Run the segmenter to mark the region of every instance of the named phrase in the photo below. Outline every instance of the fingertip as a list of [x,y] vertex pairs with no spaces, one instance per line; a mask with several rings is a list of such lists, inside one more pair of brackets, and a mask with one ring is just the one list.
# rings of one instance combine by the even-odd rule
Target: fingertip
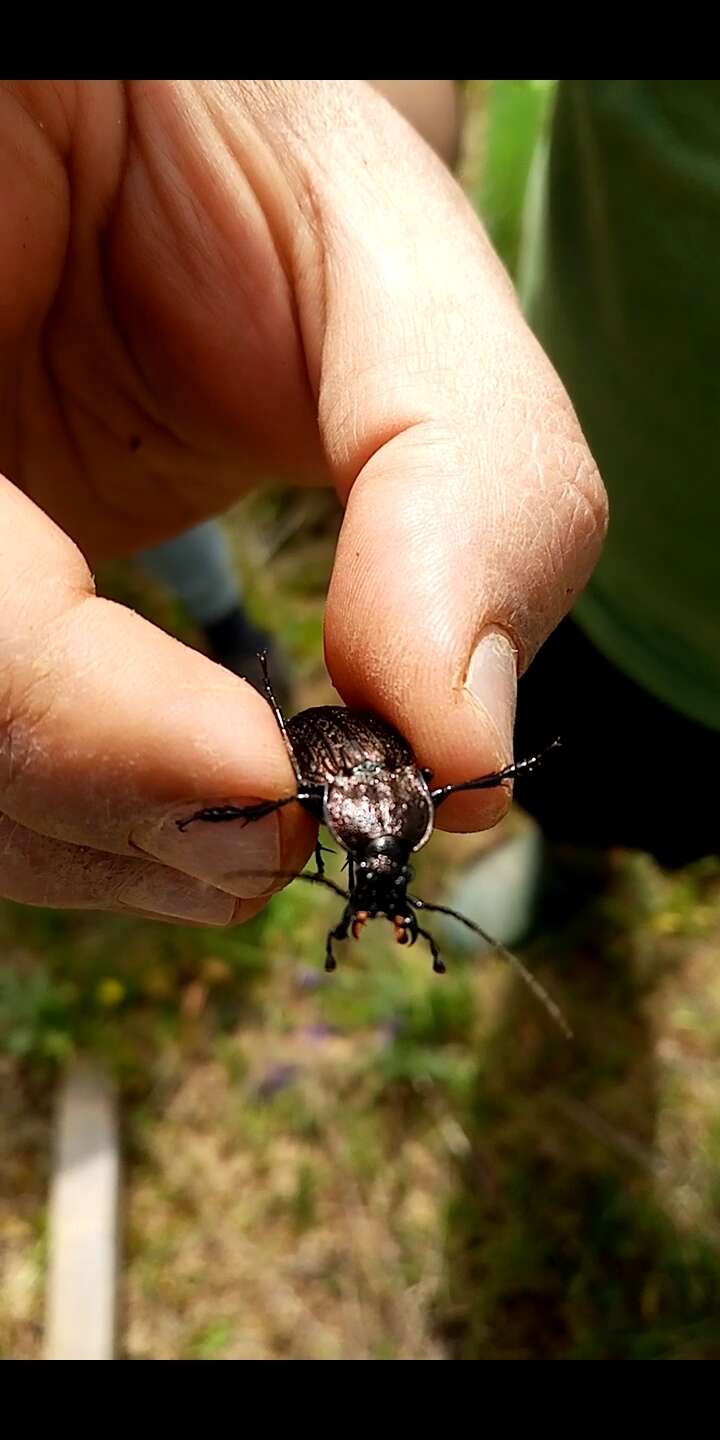
[[288,806],[281,814],[279,876],[274,891],[284,888],[290,881],[288,877],[294,876],[302,872],[308,862],[317,841],[318,825],[300,804]]
[[467,695],[478,708],[481,723],[490,733],[494,731],[499,769],[511,763],[517,695],[517,650],[507,634],[497,627],[489,626],[481,635],[471,655],[464,686]]

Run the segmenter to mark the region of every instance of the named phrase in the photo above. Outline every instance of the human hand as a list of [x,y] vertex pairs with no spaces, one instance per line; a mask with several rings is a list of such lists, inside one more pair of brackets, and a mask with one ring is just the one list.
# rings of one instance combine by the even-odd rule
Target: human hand
[[[174,819],[202,806],[291,794],[293,776],[270,710],[253,689],[122,608],[95,598],[88,564],[153,543],[221,510],[257,479],[334,484],[346,509],[326,613],[326,654],[332,681],[348,703],[372,707],[400,728],[440,784],[497,769],[510,759],[516,678],[583,586],[599,554],[605,527],[605,495],[564,390],[522,320],[509,282],[456,183],[406,123],[362,82],[4,82],[0,88],[1,310],[0,539],[4,599],[0,633],[0,894],[29,903],[137,911],[221,925],[255,913],[268,882],[248,879],[247,870],[299,869],[312,848],[313,825],[295,805],[252,826],[196,826],[181,836]],[[494,824],[509,803],[506,793],[489,791],[453,799],[441,812],[443,826],[466,829]]]

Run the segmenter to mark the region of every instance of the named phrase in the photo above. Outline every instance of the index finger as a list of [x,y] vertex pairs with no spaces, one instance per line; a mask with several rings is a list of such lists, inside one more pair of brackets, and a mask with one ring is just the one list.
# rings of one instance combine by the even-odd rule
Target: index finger
[[182,835],[176,822],[201,808],[232,803],[237,806],[294,794],[296,787],[287,752],[271,710],[254,688],[119,605],[96,598],[87,568],[77,548],[35,505],[6,482],[0,481],[0,569],[6,589],[0,640],[0,811],[44,836],[121,855],[143,853],[243,898],[266,893],[273,885],[258,873],[301,868],[310,850],[315,827],[296,804],[254,824],[197,825]]

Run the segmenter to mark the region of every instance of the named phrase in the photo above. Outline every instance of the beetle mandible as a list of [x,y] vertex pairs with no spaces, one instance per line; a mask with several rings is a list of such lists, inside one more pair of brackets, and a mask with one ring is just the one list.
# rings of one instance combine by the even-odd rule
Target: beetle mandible
[[343,890],[325,875],[322,845],[318,842],[315,849],[316,873],[288,876],[324,885],[346,901],[341,920],[326,936],[325,970],[337,968],[332,942],[345,940],[350,932],[357,940],[365,923],[382,915],[393,923],[398,944],[413,945],[420,936],[429,944],[434,972],[442,975],[446,968],[432,935],[418,924],[417,910],[446,914],[473,930],[509,960],[566,1033],[570,1033],[559,1009],[516,957],[473,922],[450,908],[423,901],[407,892],[412,876],[409,858],[426,844],[432,833],[438,808],[453,794],[496,787],[535,766],[560,743],[557,739],[542,752],[491,774],[431,789],[432,771],[419,767],[408,743],[394,728],[374,715],[339,706],[314,707],[300,712],[287,721],[273,692],[265,652],[259,656],[268,699],[287,748],[298,788],[293,795],[244,807],[228,805],[204,808],[176,823],[182,832],[193,822],[223,823],[237,820],[250,824],[292,803],[300,803],[329,832],[347,854],[348,890]]

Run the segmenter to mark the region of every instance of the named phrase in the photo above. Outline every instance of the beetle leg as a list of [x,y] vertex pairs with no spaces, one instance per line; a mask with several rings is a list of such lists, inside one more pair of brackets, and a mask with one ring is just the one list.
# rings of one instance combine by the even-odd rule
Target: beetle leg
[[407,914],[399,913],[391,917],[394,925],[396,941],[401,944],[410,946],[414,945],[420,932],[415,915],[411,911]]
[[535,755],[508,766],[502,770],[483,777],[445,786],[430,792],[436,810],[445,799],[454,794],[486,788],[494,788],[507,781],[512,781],[520,774],[528,772],[543,760],[548,753],[560,745],[560,740],[556,739],[542,751]]
[[333,854],[336,852],[328,847],[323,846],[318,840],[315,849],[314,856],[317,868],[317,877],[323,877],[325,872],[325,867],[322,858],[323,853]]
[[238,807],[230,805],[205,808],[196,812],[185,819],[176,822],[178,828],[183,832],[192,822],[199,821],[217,823],[235,820],[241,820],[246,824],[259,820],[295,801],[302,802],[310,798],[305,791],[274,801],[265,801],[245,807]]
[[446,965],[439,955],[438,947],[429,932],[418,926],[417,929],[417,934],[422,937],[428,942],[432,956],[433,966],[433,971],[437,974],[444,974],[446,971]]
[[345,909],[341,920],[335,928],[330,930],[327,936],[326,946],[325,971],[330,972],[336,969],[337,963],[332,950],[332,940],[346,940],[353,912],[349,904]]

